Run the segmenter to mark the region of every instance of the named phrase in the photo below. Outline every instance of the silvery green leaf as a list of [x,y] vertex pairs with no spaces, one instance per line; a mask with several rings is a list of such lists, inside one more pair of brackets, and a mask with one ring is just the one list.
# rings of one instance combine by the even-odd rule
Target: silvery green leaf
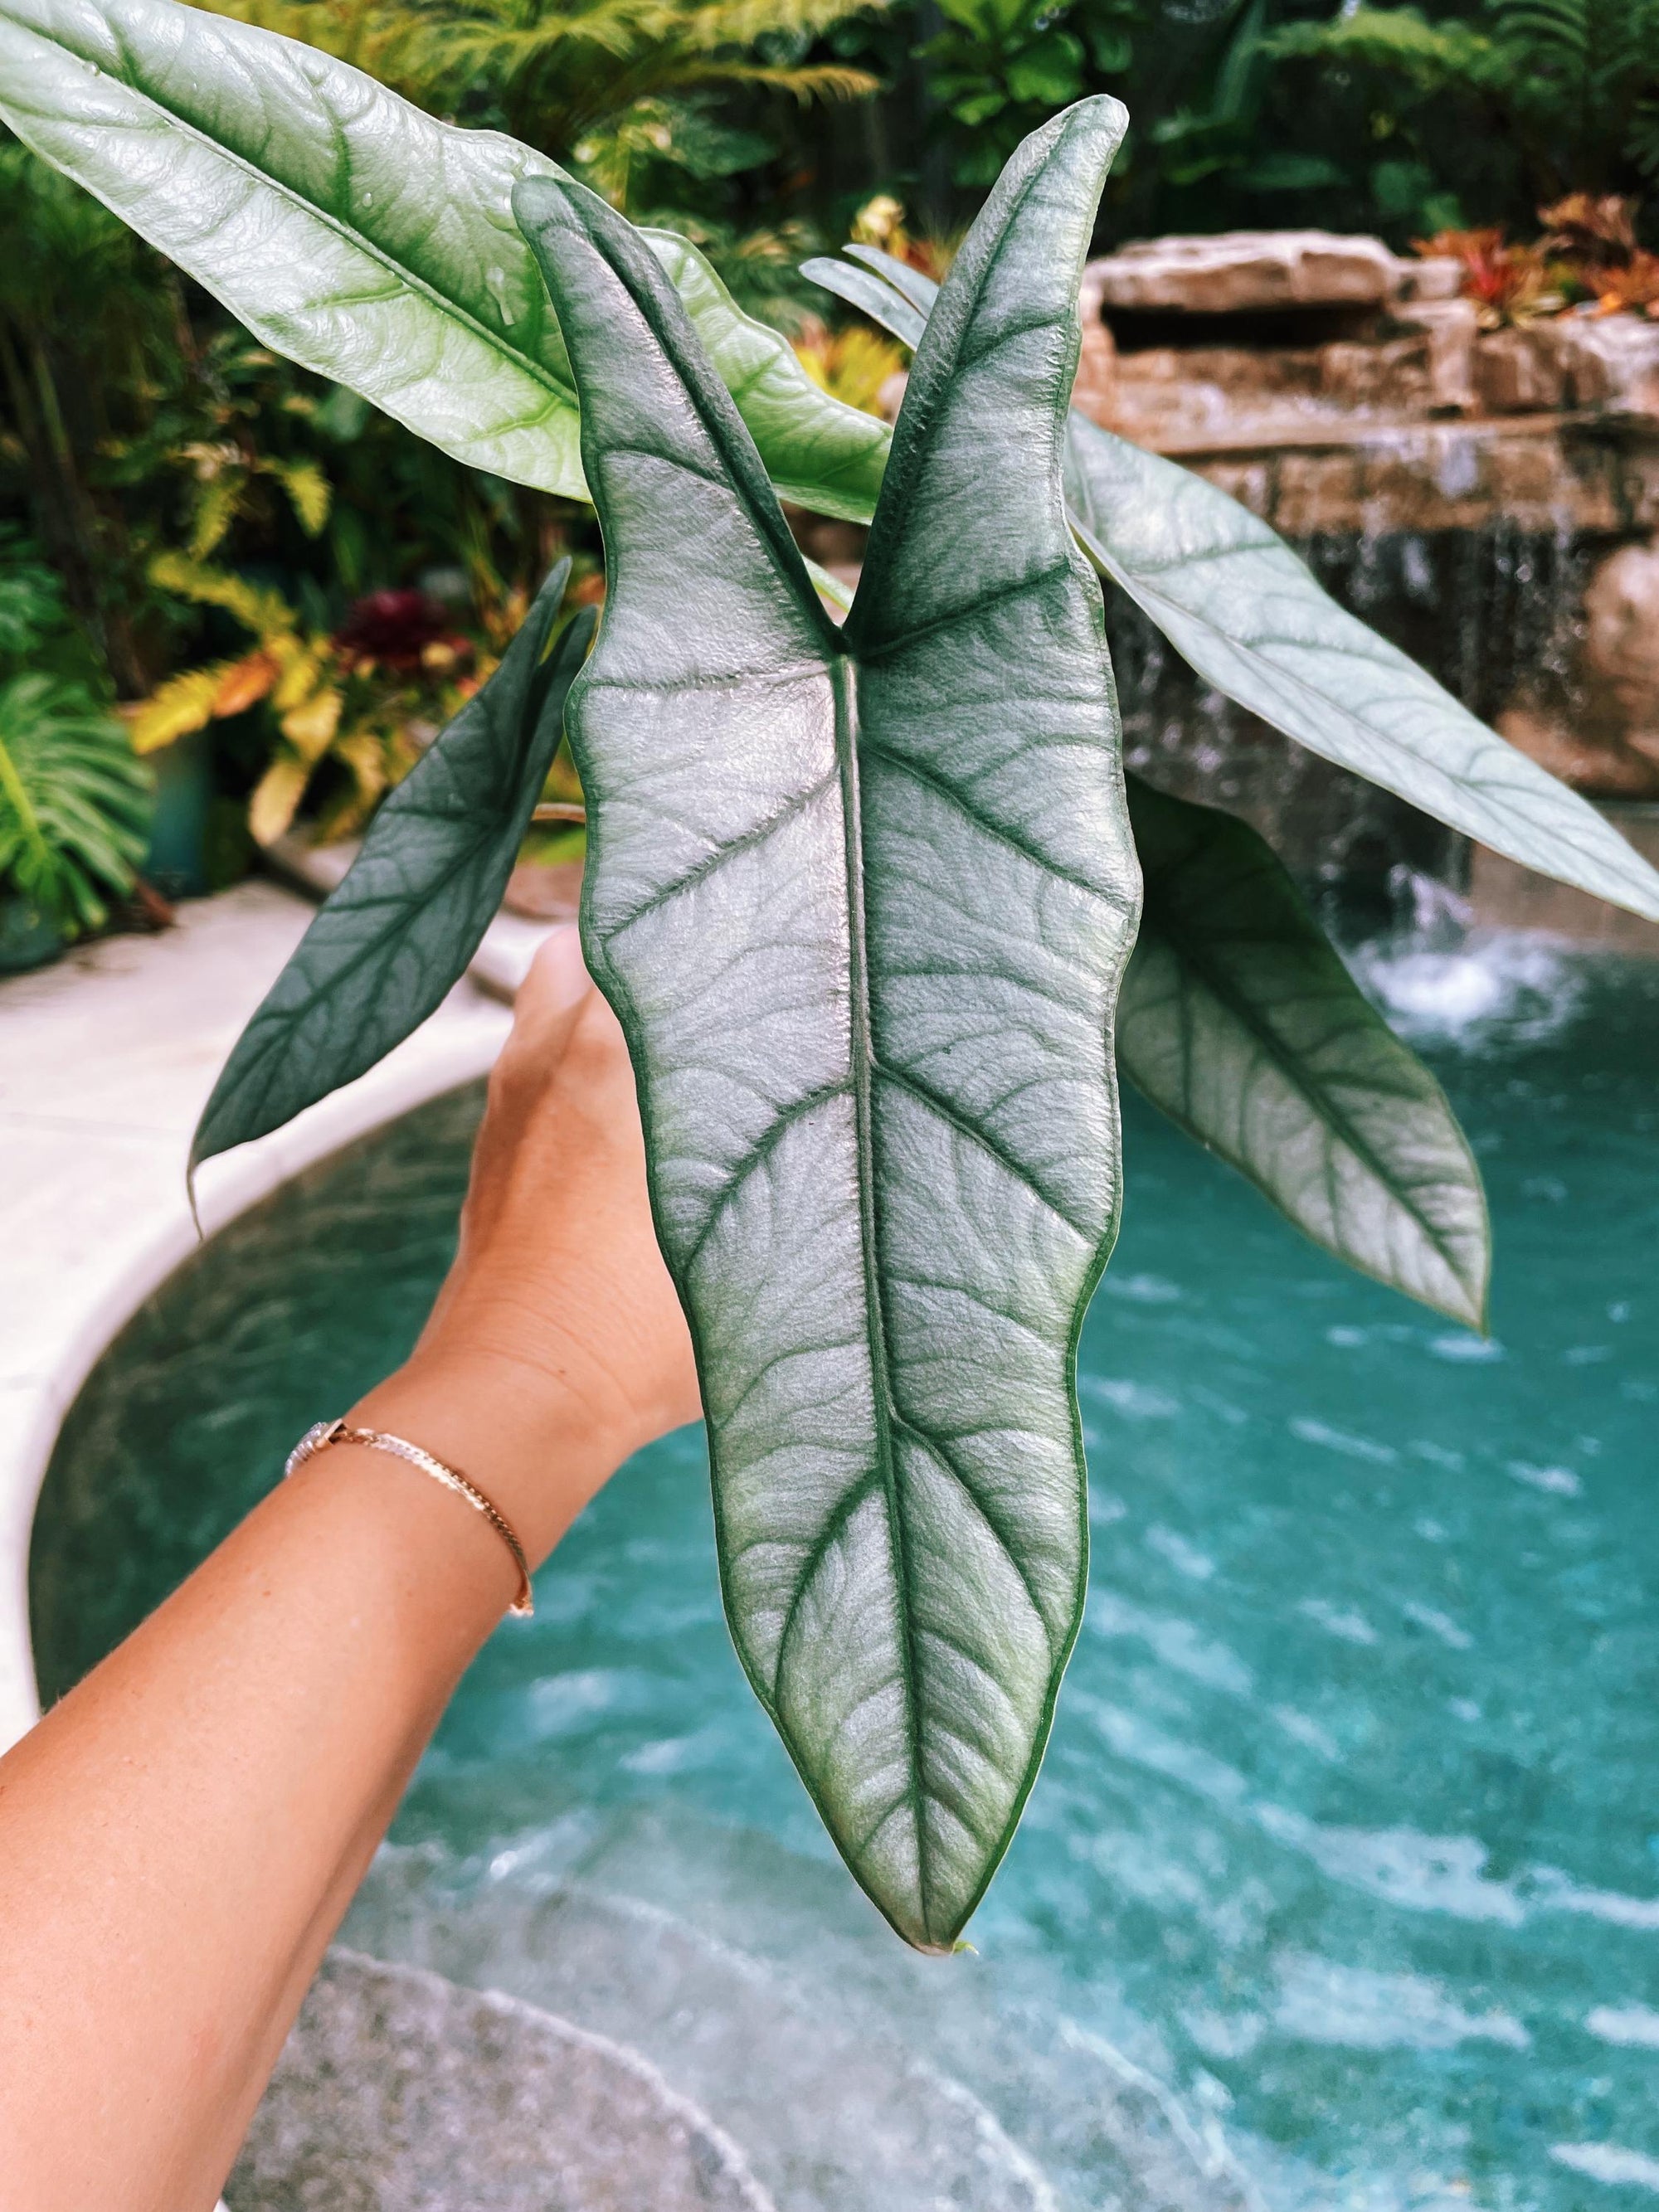
[[1075,287],[1121,109],[1091,100],[1060,116],[1017,153],[960,255],[914,369],[852,614],[839,631],[817,601],[756,452],[665,281],[624,222],[580,186],[526,184],[515,204],[545,268],[584,395],[584,463],[605,529],[611,588],[594,655],[572,696],[568,723],[591,811],[584,930],[590,966],[622,1017],[638,1077],[659,1237],[691,1320],[704,1389],[727,1613],[743,1662],[854,1874],[897,1929],[921,1948],[949,1948],[1005,1850],[1035,1774],[1083,1598],[1086,1518],[1073,1376],[1076,1330],[1115,1227],[1121,1177],[1109,1027],[1138,902],[1097,586],[1065,527],[1059,480],[1064,406],[1077,348]]
[[86,187],[206,288],[273,349],[349,387],[464,461],[551,492],[581,495],[574,392],[554,316],[510,216],[515,179],[552,165],[505,137],[440,124],[357,70],[307,46],[169,0],[0,0],[0,117],[32,148]]
[[1339,1259],[1476,1329],[1484,1328],[1490,1256],[1489,1224],[1479,1170],[1439,1084],[1364,997],[1277,858],[1252,829],[1229,815],[1171,799],[1131,778],[1130,812],[1146,882],[1142,926],[1121,995],[1115,1037],[1119,1067],[1164,1113],[1256,1184],[1295,1224]]
[[[1293,738],[1522,865],[1659,920],[1659,876],[1588,802],[1478,720],[1419,666],[1333,601],[1292,550],[1249,511],[1194,472],[1111,434],[1073,410],[1068,426],[1066,489],[1074,529],[1091,559],[1136,602],[1206,682]],[[848,247],[862,268],[816,260],[805,271],[869,314],[906,343],[937,290],[927,276],[874,248]]]
[[889,425],[833,398],[811,378],[781,334],[741,312],[703,256],[689,241],[672,232],[647,228],[641,233],[672,280],[708,355],[741,413],[780,497],[842,519],[865,521],[873,511],[888,454]]
[[[560,173],[544,157],[500,134],[443,125],[349,65],[302,43],[168,0],[0,0],[0,117],[40,154],[80,182],[216,296],[270,347],[353,390],[463,462],[547,491],[583,497],[574,386],[544,286],[510,212],[511,188],[520,176]],[[644,234],[681,287],[701,335],[736,393],[775,480],[787,496],[832,514],[868,517],[885,459],[887,426],[832,398],[809,379],[785,340],[739,310],[696,248],[671,231]]]
[[550,659],[543,657],[570,571],[568,560],[554,569],[495,672],[375,813],[355,864],[318,914],[237,1042],[204,1109],[192,1146],[191,1165],[269,1132],[374,1065],[430,1015],[465,971],[497,908],[562,732],[565,698],[593,634],[592,611],[577,614]]
[[1291,550],[1249,510],[1193,472],[1105,432],[1074,412],[1067,439],[1066,493],[1075,530],[1091,558],[1139,605],[1205,681],[1298,742],[1523,866],[1659,921],[1659,876],[1591,805],[1476,719],[1419,665],[1332,600]]
[[919,344],[927,321],[927,310],[915,306],[876,274],[829,257],[815,257],[800,264],[800,273],[863,313],[913,352]]

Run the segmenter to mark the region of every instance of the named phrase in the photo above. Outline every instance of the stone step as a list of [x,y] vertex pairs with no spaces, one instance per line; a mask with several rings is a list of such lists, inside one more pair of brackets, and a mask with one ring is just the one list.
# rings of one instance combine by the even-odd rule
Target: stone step
[[738,2142],[781,2212],[1061,2212],[1040,2169],[976,2096],[888,2034],[817,2006],[768,1967],[649,1904],[563,1884],[542,1895],[499,1886],[473,1899],[443,1899],[370,1881],[349,1923],[353,1940],[398,1957],[412,1957],[461,1983],[508,1990],[641,2051]]
[[801,1856],[767,1836],[701,1821],[683,1808],[671,1822],[640,1810],[579,1826],[585,1840],[568,1851],[555,1844],[560,1822],[542,1832],[545,1856],[532,1844],[497,1858],[495,1876],[430,1847],[383,1851],[348,1923],[351,1940],[378,1954],[414,1960],[472,1986],[503,1988],[639,2049],[738,2142],[781,2212],[1259,2212],[1259,2201],[1210,2105],[1186,2108],[1162,2083],[1158,2038],[1124,2021],[1071,2021],[1055,2004],[1052,1978],[1008,1956],[921,1960],[897,1944],[833,1866]]
[[330,1954],[289,2039],[226,2191],[228,2212],[775,2212],[732,2141],[635,2051],[506,1996],[460,1988],[434,1974],[337,1948]]

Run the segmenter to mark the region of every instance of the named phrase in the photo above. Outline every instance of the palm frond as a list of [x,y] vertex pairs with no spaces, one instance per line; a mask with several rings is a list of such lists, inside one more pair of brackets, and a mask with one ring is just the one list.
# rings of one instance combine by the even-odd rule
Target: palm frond
[[[753,84],[790,94],[803,106],[816,101],[852,100],[867,97],[878,88],[880,81],[869,72],[848,66],[833,64],[774,67],[757,64],[720,64],[719,78],[721,82]],[[694,74],[684,81],[690,82],[703,81]]]
[[78,684],[32,672],[0,684],[0,880],[10,884],[34,908],[72,933],[99,927],[106,918],[106,900],[130,889],[146,844],[150,802],[149,779],[133,755],[124,728]]

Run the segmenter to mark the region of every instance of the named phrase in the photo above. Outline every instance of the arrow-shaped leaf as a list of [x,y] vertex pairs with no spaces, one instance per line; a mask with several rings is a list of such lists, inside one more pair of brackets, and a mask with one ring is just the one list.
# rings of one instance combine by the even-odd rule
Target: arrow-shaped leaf
[[1200,477],[1073,416],[1066,472],[1069,505],[1081,542],[1107,574],[1133,597],[1204,680],[1310,750],[1407,799],[1443,823],[1526,866],[1659,921],[1659,876],[1592,805],[1475,718],[1414,662],[1328,597],[1303,562],[1265,524]]
[[511,219],[510,193],[519,176],[551,165],[507,137],[441,125],[356,70],[299,42],[165,0],[0,0],[0,116],[32,148],[91,191],[283,354],[347,386],[463,460],[553,492],[581,495],[574,388],[555,319]]
[[852,616],[839,633],[818,605],[751,442],[657,267],[617,216],[580,187],[526,184],[515,204],[544,265],[583,393],[584,462],[605,533],[611,590],[594,656],[572,695],[568,723],[592,813],[584,924],[590,966],[623,1020],[639,1079],[659,1238],[691,1319],[705,1392],[727,1613],[742,1660],[855,1875],[898,1930],[923,1948],[948,1948],[1000,1860],[1034,1776],[1082,1601],[1086,1516],[1072,1378],[1076,1330],[1116,1222],[1120,1172],[1109,1026],[1138,900],[1097,586],[1066,530],[1058,480],[1064,410],[1077,349],[1075,285],[1122,110],[1101,100],[1069,110],[1017,153],[963,250],[915,368]]
[[1166,1114],[1255,1183],[1300,1229],[1340,1259],[1474,1328],[1483,1328],[1491,1248],[1480,1174],[1439,1085],[1363,996],[1276,857],[1249,826],[1225,814],[1170,798],[1132,778],[1129,807],[1146,884],[1142,927],[1121,996],[1116,1036],[1119,1068]]
[[[567,356],[535,263],[511,216],[510,191],[520,176],[561,173],[545,157],[502,135],[441,124],[356,69],[302,43],[169,0],[0,0],[0,118],[185,270],[274,349],[350,388],[463,462],[550,492],[582,496],[575,397]],[[860,520],[872,511],[886,450],[887,428],[814,386],[781,336],[742,313],[696,248],[671,232],[644,233],[681,287],[701,336],[736,392],[774,479],[790,499]]]
[[[854,266],[830,256],[812,257],[800,264],[801,274],[866,314],[914,353],[920,343],[939,286],[916,271],[916,282],[926,288],[925,304],[919,304],[878,270]],[[879,259],[890,263],[895,271],[906,267],[894,258],[882,255]],[[846,252],[865,258],[865,250],[850,246]]]
[[356,863],[323,907],[239,1039],[205,1108],[193,1142],[191,1165],[270,1131],[373,1066],[431,1014],[464,971],[496,910],[562,733],[565,699],[593,634],[592,611],[577,615],[549,660],[543,658],[570,569],[567,560],[554,569],[496,671],[374,815]]
[[[1417,665],[1332,600],[1291,550],[1249,511],[1194,472],[1119,438],[1073,411],[1068,423],[1065,484],[1073,526],[1092,560],[1137,603],[1205,681],[1293,738],[1525,866],[1659,921],[1659,876],[1591,805],[1477,720]],[[927,276],[876,249],[851,246],[860,269],[820,258],[803,270],[913,346],[938,289]]]

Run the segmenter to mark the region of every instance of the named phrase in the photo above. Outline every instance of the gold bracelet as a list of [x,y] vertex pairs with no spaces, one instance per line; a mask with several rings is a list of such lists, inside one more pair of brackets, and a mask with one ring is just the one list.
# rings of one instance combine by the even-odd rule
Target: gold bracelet
[[386,1452],[411,1464],[458,1495],[487,1520],[509,1550],[520,1574],[520,1589],[508,1611],[515,1617],[530,1618],[534,1611],[530,1571],[524,1550],[511,1524],[489,1499],[464,1475],[413,1443],[389,1433],[352,1427],[343,1419],[317,1423],[307,1431],[289,1456],[284,1468],[285,1479],[326,1447],[337,1443],[354,1443]]

